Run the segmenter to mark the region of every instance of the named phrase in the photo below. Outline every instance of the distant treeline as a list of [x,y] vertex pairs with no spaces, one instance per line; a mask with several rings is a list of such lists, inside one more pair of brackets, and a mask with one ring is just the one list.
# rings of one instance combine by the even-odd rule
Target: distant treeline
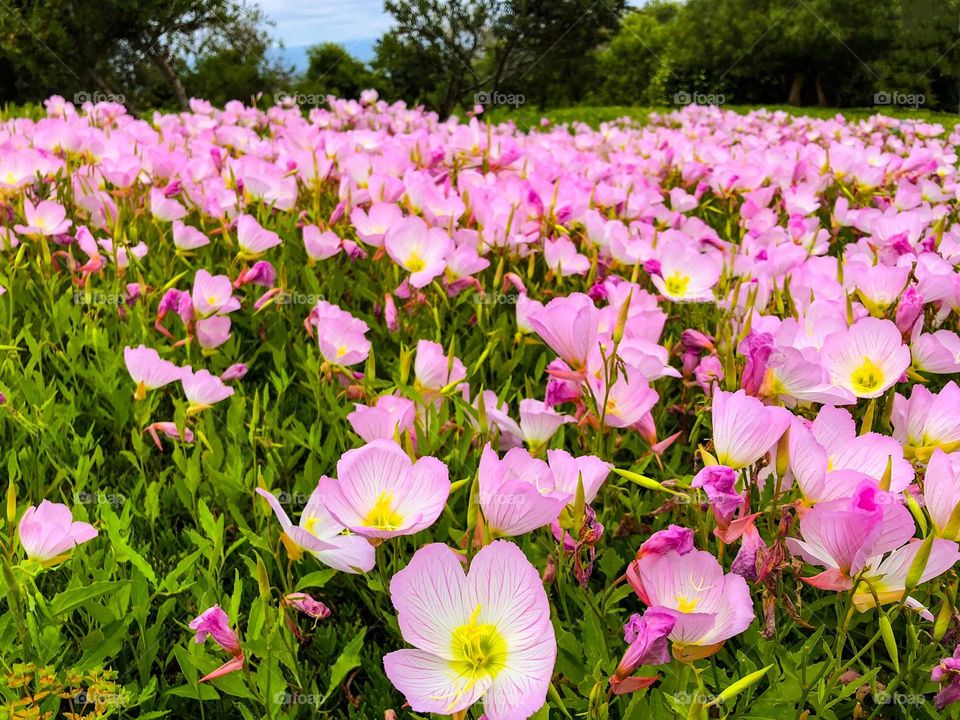
[[852,107],[891,105],[957,111],[960,104],[960,0],[653,0],[636,9],[623,0],[386,0],[384,4],[396,23],[377,43],[373,62],[363,64],[334,43],[311,47],[308,68],[299,75],[277,63],[269,26],[259,9],[231,0],[106,0],[66,3],[61,0],[9,0],[0,7],[0,99],[17,102],[35,101],[55,92],[68,97],[120,96],[132,107],[182,107],[189,96],[201,96],[218,103],[265,93],[269,102],[284,94],[314,102],[328,93],[355,98],[363,88],[376,88],[383,97],[427,106],[445,114],[475,105],[557,107],[581,104],[653,105],[704,102],[766,103]]

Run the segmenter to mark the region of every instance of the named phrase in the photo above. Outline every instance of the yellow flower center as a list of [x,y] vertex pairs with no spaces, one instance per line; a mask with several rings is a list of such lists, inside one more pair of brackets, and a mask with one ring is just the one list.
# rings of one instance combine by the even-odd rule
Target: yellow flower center
[[851,382],[854,392],[859,394],[872,392],[882,386],[884,380],[883,371],[868,358],[865,358],[863,364],[852,373],[851,378]]
[[383,492],[377,499],[374,505],[363,520],[363,524],[368,527],[379,530],[391,531],[399,529],[403,525],[404,519],[393,507],[393,497],[391,492]]
[[210,306],[215,306],[219,304],[219,298],[216,296],[211,295],[206,298],[207,304],[212,305]]
[[422,271],[425,267],[425,263],[418,253],[414,252],[409,257],[406,263],[407,268],[410,272],[414,273]]
[[316,533],[314,532],[314,528],[319,521],[317,517],[312,516],[305,519],[301,523],[304,530],[312,535],[316,536]]
[[675,271],[674,273],[664,279],[665,287],[666,291],[671,295],[677,296],[681,296],[685,294],[688,285],[690,281],[690,276],[682,275],[679,271]]
[[344,345],[340,345],[337,349],[336,355],[338,359],[343,357],[347,352],[347,347]]
[[451,666],[458,676],[468,680],[467,688],[488,677],[492,679],[506,667],[508,648],[504,638],[492,624],[477,624],[477,618],[481,609],[479,603],[467,624],[457,627],[452,633],[452,655]]
[[684,613],[691,613],[695,612],[700,599],[695,597],[691,599],[680,595],[674,596],[677,604],[677,611]]

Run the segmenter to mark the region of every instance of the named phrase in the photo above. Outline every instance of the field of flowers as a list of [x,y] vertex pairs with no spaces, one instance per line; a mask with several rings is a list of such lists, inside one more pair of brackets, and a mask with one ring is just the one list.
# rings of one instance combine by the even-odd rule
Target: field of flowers
[[693,107],[635,122],[543,127],[527,132],[474,117],[447,120],[365,93],[361,101],[331,100],[327,110],[191,103],[191,112],[134,119],[119,104],[74,105],[51,97],[44,117],[0,122],[0,467],[3,473],[0,718],[539,718],[956,718],[960,688],[960,615],[957,604],[960,521],[960,312],[959,128],[879,116],[858,122]]

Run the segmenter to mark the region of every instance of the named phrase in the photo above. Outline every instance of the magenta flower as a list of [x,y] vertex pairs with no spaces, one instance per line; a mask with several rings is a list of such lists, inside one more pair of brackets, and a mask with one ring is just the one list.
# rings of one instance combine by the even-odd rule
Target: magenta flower
[[642,616],[634,613],[624,627],[625,641],[628,647],[609,683],[614,694],[619,695],[630,693],[650,686],[659,676],[641,677],[632,677],[634,672],[641,666],[655,666],[670,663],[670,655],[668,637],[676,624],[676,619],[673,614],[666,610],[658,608],[650,608]]
[[19,538],[28,558],[46,563],[54,560],[68,552],[76,546],[93,539],[99,532],[89,523],[73,520],[72,512],[66,505],[43,500],[39,507],[29,506],[21,518],[18,528]]
[[488,529],[493,537],[518,536],[549,524],[558,518],[561,511],[570,499],[571,495],[556,488],[554,476],[547,464],[533,457],[523,448],[510,449],[501,460],[488,444],[482,453],[478,470],[480,495],[479,502]]
[[135,399],[140,400],[144,399],[148,390],[156,389],[181,379],[183,373],[183,369],[171,362],[161,359],[156,350],[141,345],[136,348],[124,347],[124,359],[129,374],[136,384]]
[[195,632],[195,643],[204,644],[207,638],[211,637],[221,648],[229,654],[235,656],[241,653],[239,640],[235,632],[231,629],[228,616],[217,604],[206,610],[189,624],[189,628]]
[[717,389],[713,397],[712,418],[714,453],[719,463],[736,470],[750,466],[773,447],[789,426],[792,416],[790,412],[781,408],[764,406],[758,399],[748,396],[742,389],[732,394]]
[[181,380],[185,396],[189,402],[188,413],[193,414],[209,408],[216,403],[233,395],[235,390],[228,386],[218,377],[204,369],[194,372],[189,366],[183,369]]
[[384,658],[385,673],[416,713],[458,714],[482,698],[486,717],[492,720],[526,720],[544,705],[557,651],[549,604],[538,573],[515,544],[498,540],[478,552],[466,573],[459,555],[443,544],[429,544],[416,552],[408,565],[391,579],[390,592],[404,639],[415,647],[388,653]]
[[931,671],[931,681],[946,684],[934,698],[934,704],[937,710],[942,710],[950,704],[960,701],[960,644],[955,649],[952,656],[941,660]]
[[422,457],[415,464],[394,441],[374,440],[363,447],[345,452],[337,464],[337,479],[321,478],[319,486],[323,504],[337,521],[352,531],[369,538],[383,539],[401,535],[411,535],[432,525],[443,509],[450,491],[447,466],[435,457]]
[[599,312],[590,297],[582,293],[574,293],[568,296],[555,298],[542,308],[536,310],[529,314],[528,321],[531,327],[554,352],[577,372],[585,371],[588,357],[597,345],[599,321]]
[[252,215],[242,213],[237,220],[237,240],[243,256],[247,258],[255,258],[261,255],[271,248],[281,244],[281,240],[277,233],[264,229]]
[[202,645],[208,637],[212,637],[217,644],[225,651],[231,655],[231,659],[217,669],[200,679],[202,683],[242,669],[244,665],[244,655],[235,632],[230,627],[229,620],[226,614],[217,604],[206,610],[189,624],[189,628],[195,632],[195,642]]
[[718,527],[725,528],[729,526],[735,514],[745,503],[745,499],[743,495],[735,490],[737,475],[733,469],[722,465],[714,465],[702,468],[694,478],[691,487],[696,488],[701,488],[705,491]]
[[316,620],[324,619],[330,616],[331,612],[329,608],[323,603],[315,599],[307,593],[298,592],[288,594],[283,598],[283,602],[298,611]]

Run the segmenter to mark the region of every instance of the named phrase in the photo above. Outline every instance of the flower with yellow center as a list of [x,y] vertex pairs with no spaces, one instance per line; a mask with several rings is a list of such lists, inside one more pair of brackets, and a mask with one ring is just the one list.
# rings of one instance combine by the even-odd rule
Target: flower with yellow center
[[390,586],[391,599],[398,613],[397,621],[404,637],[414,648],[395,651],[384,656],[384,668],[389,679],[405,697],[414,712],[463,717],[472,704],[482,699],[486,717],[526,719],[544,705],[556,656],[556,644],[548,600],[538,573],[517,545],[500,539],[478,551],[466,573],[459,553],[437,542],[419,549],[405,568],[393,576]]
[[363,447],[345,452],[337,466],[338,479],[321,478],[319,487],[325,506],[336,520],[351,531],[372,541],[416,533],[432,524],[440,514],[449,495],[450,485],[446,466],[434,457],[422,457],[414,463],[398,444],[391,440],[374,440]]

